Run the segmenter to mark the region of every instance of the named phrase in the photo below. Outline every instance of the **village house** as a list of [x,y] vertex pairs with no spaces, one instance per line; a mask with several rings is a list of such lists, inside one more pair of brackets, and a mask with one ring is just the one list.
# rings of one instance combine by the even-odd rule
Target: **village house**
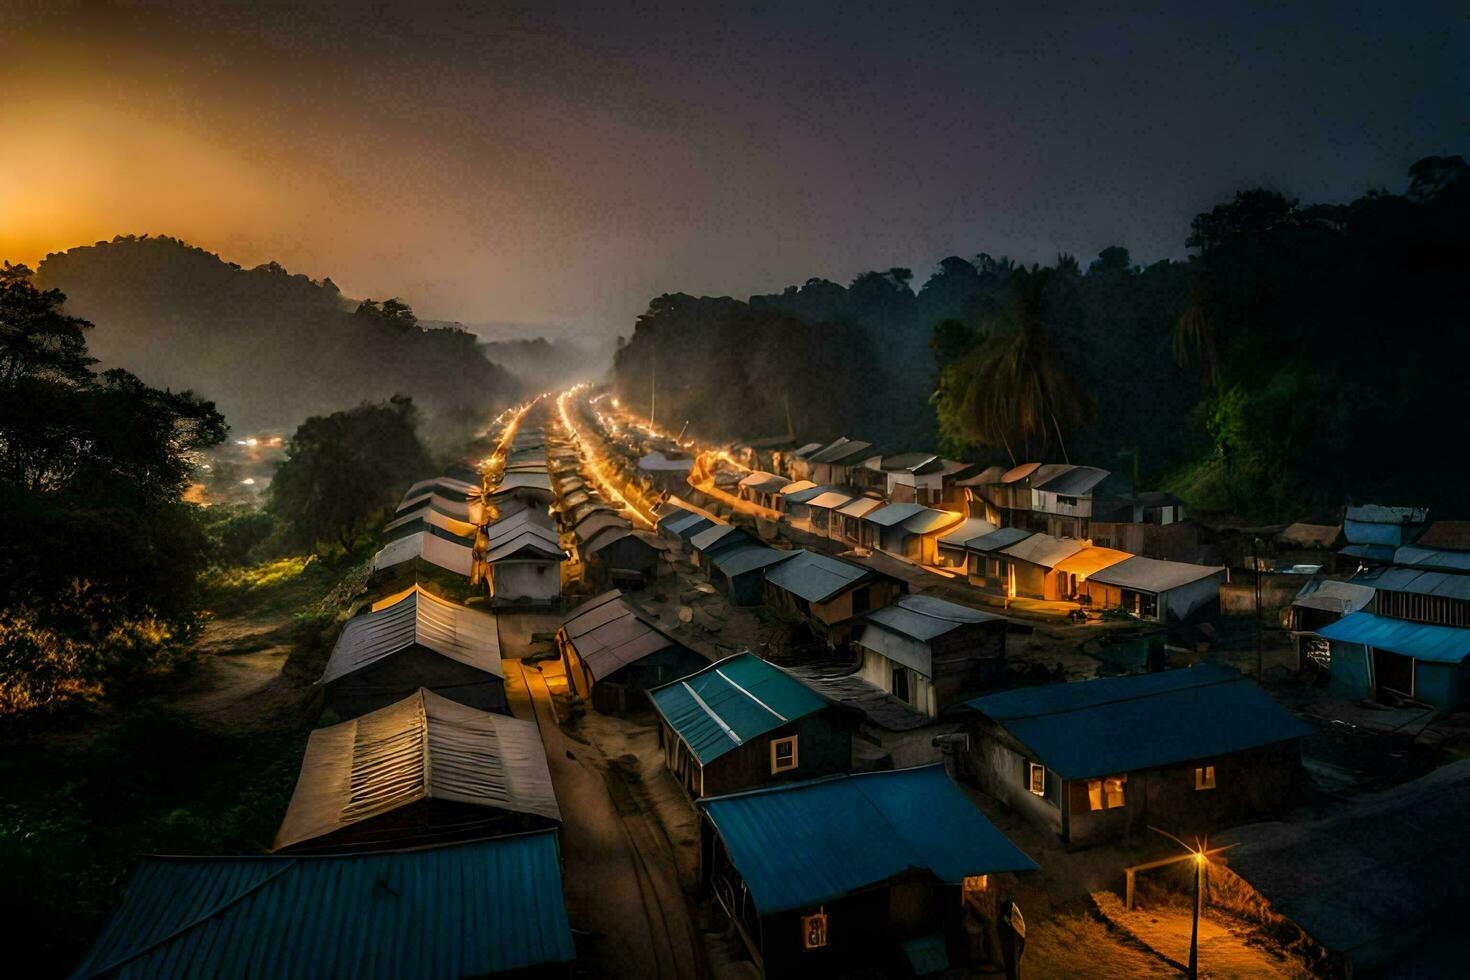
[[721,523],[707,528],[690,538],[689,545],[692,563],[697,567],[707,567],[709,557],[718,551],[747,544],[760,544],[759,539],[744,529],[730,524]]
[[885,505],[885,501],[878,497],[860,496],[837,508],[829,523],[829,538],[851,548],[861,547],[863,520],[867,514]]
[[740,480],[737,486],[739,499],[743,500],[768,509],[775,509],[777,498],[781,490],[793,482],[784,477],[767,472],[755,471]]
[[826,555],[802,549],[789,553],[790,557],[767,569],[764,576],[765,602],[774,610],[799,617],[808,623],[816,634],[835,647],[846,641],[854,617],[889,604],[906,591],[906,583],[869,568]]
[[457,544],[466,545],[471,544],[478,531],[477,525],[450,517],[430,507],[425,506],[398,516],[384,527],[383,540],[390,541],[416,533],[424,532]]
[[694,460],[685,453],[671,450],[667,452],[655,449],[640,457],[638,461],[638,472],[660,489],[673,493],[680,492],[688,486],[688,479]]
[[1470,576],[1405,568],[1386,568],[1374,575],[1353,580],[1375,590],[1368,609],[1360,609],[1316,630],[1317,635],[1329,641],[1331,686],[1343,696],[1392,704],[1407,703],[1426,705],[1443,714],[1464,702],[1470,681]]
[[1314,577],[1304,585],[1291,604],[1282,611],[1283,626],[1289,631],[1297,651],[1299,668],[1314,670],[1324,674],[1330,673],[1331,665],[1330,642],[1319,634],[1320,628],[1336,622],[1347,614],[1366,608],[1374,596],[1374,588],[1361,582],[1343,581]]
[[992,487],[1000,483],[1007,470],[1004,466],[992,465],[981,468],[977,466],[955,476],[953,480],[956,494],[964,501],[963,509],[968,516],[981,518],[1000,528],[1004,517],[999,506],[992,501]]
[[462,522],[478,525],[484,522],[484,504],[478,499],[467,499],[461,496],[447,496],[431,489],[417,494],[405,497],[396,509],[396,514],[401,515],[425,508],[430,508]]
[[361,850],[394,850],[519,833],[559,826],[561,818],[537,724],[474,709],[422,688],[402,701],[310,734],[296,787],[272,847],[275,852],[322,853]]
[[967,544],[968,557],[967,580],[971,585],[1004,595],[1012,596],[1016,594],[1013,571],[1009,557],[1004,554],[1003,550],[1029,537],[1033,532],[1022,528],[1002,527],[992,532],[970,540]]
[[1385,565],[1393,562],[1396,550],[1403,545],[1412,544],[1428,524],[1428,511],[1420,507],[1371,505],[1352,505],[1344,510],[1343,537],[1347,543],[1339,550],[1339,554],[1364,566]]
[[497,603],[553,604],[560,598],[560,565],[568,557],[560,546],[557,533],[542,523],[545,518],[535,510],[528,510],[486,526],[486,551],[483,561],[487,569],[491,597]]
[[405,500],[429,492],[439,492],[448,497],[472,498],[479,497],[483,492],[483,484],[479,478],[472,480],[458,478],[446,474],[421,480],[412,485],[405,493]]
[[821,493],[825,488],[806,480],[787,482],[774,497],[772,501],[772,508],[784,514],[789,514],[793,505],[802,502]]
[[667,548],[666,544],[653,533],[633,528],[625,522],[620,526],[603,526],[584,538],[578,536],[577,547],[587,580],[599,587],[645,587],[657,577],[659,561]]
[[1057,599],[1074,600],[1082,593],[1082,585],[1095,573],[1133,557],[1124,551],[1088,545],[1057,562],[1052,571],[1048,588]]
[[1039,467],[1032,477],[1031,526],[1055,538],[1090,538],[1094,493],[1113,477],[1110,472],[1096,467],[1066,464]]
[[942,532],[962,521],[961,514],[936,510],[918,503],[896,503],[877,508],[863,516],[860,533],[862,547],[903,557],[922,564],[933,564],[937,558],[937,541]]
[[809,471],[801,477],[816,483],[843,486],[852,485],[854,470],[874,455],[871,443],[841,437],[810,456],[807,460]]
[[867,614],[854,635],[853,645],[862,658],[859,673],[863,679],[932,718],[1005,680],[1006,619],[929,595],[903,595],[889,605]]
[[[420,977],[438,980],[473,976],[566,977],[576,953],[566,912],[557,831],[545,831],[435,847],[334,855],[145,856],[127,882],[122,901],[76,969],[76,976],[319,977]],[[465,908],[490,908],[495,915],[465,915]]]
[[753,541],[742,541],[733,546],[721,549],[708,556],[707,567],[709,581],[732,605],[743,606],[760,605],[765,599],[764,580],[769,568],[793,556],[795,551],[774,549]]
[[555,501],[555,494],[551,485],[550,478],[543,462],[536,471],[524,472],[505,472],[499,485],[489,493],[488,498],[493,507],[509,499],[520,500],[541,508],[549,507]]
[[835,537],[834,531],[841,527],[842,516],[838,509],[854,501],[852,495],[838,490],[827,489],[803,503],[792,507],[791,518],[794,524],[804,521],[811,532],[822,537]]
[[828,703],[796,678],[747,651],[719,661],[695,673],[648,692],[660,720],[660,741],[668,768],[693,799],[847,772],[851,764],[851,727],[843,708]]
[[999,957],[994,932],[997,913],[1009,897],[1012,874],[1035,870],[1038,866],[1001,834],[952,782],[941,765],[832,777],[702,799],[700,880],[736,928],[762,974],[767,977],[836,976],[856,972],[885,976],[927,974]]
[[958,524],[945,530],[937,539],[934,564],[943,568],[965,570],[968,565],[969,554],[968,547],[970,542],[992,533],[998,529],[995,525],[980,517],[967,517]]
[[1280,812],[1295,787],[1299,766],[1299,740],[1312,729],[1273,701],[1252,680],[1232,670],[1201,664],[1178,670],[1024,688],[972,699],[969,744],[959,770],[986,792],[1057,835],[1065,844],[1084,845],[1144,833],[1151,824],[1178,834],[1202,834]]
[[705,667],[710,661],[657,626],[653,617],[616,589],[585,601],[563,619],[554,639],[571,695],[589,699],[596,710],[610,714],[628,713],[647,707],[646,691]]
[[1096,609],[1120,609],[1143,620],[1165,624],[1187,623],[1215,617],[1219,611],[1219,595],[1225,572],[1224,567],[1199,565],[1133,556],[1093,572],[1087,580],[1078,582],[1078,591]]
[[1058,563],[1080,552],[1086,547],[1085,543],[1071,538],[1058,538],[1039,531],[996,551],[1006,563],[1009,576],[1008,595],[1054,600],[1070,598],[1065,589],[1066,576],[1052,574]]
[[963,498],[955,483],[955,475],[975,469],[970,465],[950,460],[931,453],[918,452],[886,456],[882,458],[880,466],[885,476],[884,494],[893,503],[917,503],[943,509],[961,509]]
[[466,705],[488,711],[508,712],[495,616],[454,604],[415,587],[374,606],[372,611],[353,617],[343,626],[318,683],[326,688],[327,700],[341,718],[350,719],[387,706],[412,695],[422,687]]
[[469,545],[456,543],[441,536],[419,531],[391,540],[375,553],[368,585],[380,593],[396,592],[419,583],[434,583],[449,593],[462,592],[470,588],[476,579],[477,565],[474,552]]

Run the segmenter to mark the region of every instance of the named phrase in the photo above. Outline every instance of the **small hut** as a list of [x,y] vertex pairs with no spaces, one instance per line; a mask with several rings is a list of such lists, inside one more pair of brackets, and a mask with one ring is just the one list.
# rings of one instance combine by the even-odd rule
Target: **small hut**
[[564,618],[554,640],[563,664],[569,688],[574,695],[590,699],[596,711],[613,714],[627,713],[647,706],[646,691],[705,667],[709,660],[657,626],[653,617],[618,590],[611,590],[583,603]]

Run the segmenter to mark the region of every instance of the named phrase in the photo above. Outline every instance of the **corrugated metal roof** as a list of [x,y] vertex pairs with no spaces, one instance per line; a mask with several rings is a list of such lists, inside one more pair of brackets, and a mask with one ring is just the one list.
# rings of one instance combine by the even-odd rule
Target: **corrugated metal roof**
[[740,480],[738,485],[743,488],[770,489],[778,489],[792,482],[786,478],[766,471],[753,471]]
[[830,510],[841,507],[849,503],[854,499],[851,495],[833,490],[827,490],[805,501],[810,508]]
[[454,543],[427,532],[417,532],[390,542],[376,553],[373,560],[373,570],[378,571],[409,561],[419,559],[466,577],[470,577],[473,566],[473,553],[470,547]]
[[148,857],[133,873],[121,903],[73,977],[148,978],[171,976],[313,980],[332,977],[393,980],[409,976],[453,980],[572,961],[576,954],[565,910],[556,831],[549,831],[411,851],[330,856]]
[[1138,556],[1134,556],[1095,572],[1091,577],[1092,581],[1146,592],[1159,593],[1188,584],[1213,575],[1223,574],[1223,566],[1209,566],[1160,560]]
[[1129,553],[1105,547],[1088,546],[1056,563],[1055,570],[1075,575],[1083,579],[1088,578],[1098,571],[1116,564],[1131,557]]
[[1323,610],[1343,615],[1364,608],[1372,599],[1377,591],[1371,586],[1354,582],[1315,579],[1305,585],[1293,601],[1294,606]]
[[600,533],[612,528],[631,528],[630,522],[619,514],[609,510],[592,511],[574,524],[573,533],[579,542],[585,542]]
[[1097,467],[1078,465],[1065,466],[1063,471],[1043,477],[1038,475],[1040,482],[1033,481],[1034,488],[1042,491],[1067,495],[1081,495],[1088,494],[1098,485],[1110,476],[1110,472]]
[[1030,687],[977,698],[965,703],[1002,726],[1049,768],[1065,779],[1095,778],[1218,756],[1305,736],[1312,730],[1239,672],[1205,664],[1156,673]]
[[783,561],[793,556],[796,552],[778,550],[756,543],[749,543],[718,551],[710,557],[711,564],[727,577],[733,577]]
[[454,518],[476,524],[483,522],[483,505],[477,500],[473,501],[449,498],[437,493],[429,492],[405,498],[396,509],[398,515],[425,507],[431,508]]
[[1427,661],[1445,663],[1460,663],[1470,656],[1470,629],[1412,622],[1390,618],[1358,610],[1318,630],[1319,635],[1332,641],[1367,645]]
[[743,536],[749,539],[749,534],[742,529],[729,524],[717,524],[703,530],[691,537],[690,544],[697,551],[704,552],[725,538],[732,535]]
[[1001,483],[1008,471],[1006,467],[999,465],[992,465],[970,476],[957,481],[957,485],[964,486],[982,486]]
[[1039,463],[1027,463],[1018,465],[1004,472],[999,478],[999,482],[1006,484],[1011,484],[1030,477],[1043,465]]
[[607,677],[631,663],[663,650],[684,645],[655,625],[647,615],[618,590],[612,590],[588,600],[563,619],[561,629],[574,646],[585,667],[597,681]]
[[881,499],[863,496],[853,499],[848,503],[838,508],[838,512],[846,516],[861,518],[877,508],[884,506],[885,502]]
[[1052,568],[1060,561],[1080,552],[1086,545],[1081,540],[1056,538],[1044,533],[1034,533],[1023,539],[998,550],[1003,554],[1013,559],[1025,561],[1047,568]]
[[793,458],[802,459],[806,459],[822,448],[822,444],[817,442],[811,442],[800,447],[790,453]]
[[414,497],[441,487],[447,497],[457,494],[467,497],[472,496],[477,497],[481,494],[483,487],[478,483],[472,483],[447,476],[438,476],[422,480],[412,485],[405,494],[405,498]]
[[1006,527],[997,530],[990,534],[969,541],[968,548],[975,551],[984,552],[997,552],[1031,536],[1034,532],[1020,528],[1012,527]]
[[892,503],[874,510],[862,517],[864,521],[880,527],[889,527],[899,524],[915,515],[928,510],[924,505],[916,503]]
[[513,559],[518,560],[542,560],[559,562],[567,559],[567,554],[551,539],[528,528],[507,539],[502,540],[486,552],[484,560],[487,565]]
[[937,464],[932,468],[936,470],[942,467],[942,461],[938,454],[925,452],[909,452],[882,456],[878,467],[884,471],[918,473],[927,472],[926,468],[931,464]]
[[392,606],[357,616],[346,623],[340,633],[319,683],[327,683],[416,645],[503,678],[496,618],[492,615],[478,612],[444,600],[421,590],[413,590]]
[[819,485],[813,484],[808,481],[799,481],[810,485],[803,488],[793,490],[791,486],[783,489],[782,495],[788,504],[803,504],[814,500],[824,494],[836,489],[829,485]]
[[453,518],[429,507],[423,507],[402,515],[385,525],[384,530],[390,531],[417,521],[440,528],[460,537],[473,539],[478,527],[471,523]]
[[958,548],[963,548],[971,541],[989,534],[994,533],[997,529],[995,525],[979,517],[970,517],[948,531],[938,539],[940,545]]
[[960,628],[986,622],[1005,622],[1005,617],[965,606],[932,596],[918,594],[901,596],[894,603],[866,614],[866,619],[894,632],[923,642],[927,642]]
[[824,601],[870,574],[869,569],[825,555],[803,549],[792,553],[792,558],[779,564],[766,573],[766,581],[811,602]]
[[815,490],[820,491],[818,485],[807,479],[788,483],[780,490],[781,496],[790,502],[795,496],[809,490]]
[[525,532],[533,533],[548,539],[551,543],[556,544],[559,539],[551,516],[542,508],[526,508],[504,516],[485,527],[487,542],[491,546]]
[[561,820],[537,724],[465,706],[423,688],[404,700],[345,722],[311,732],[295,790],[273,845],[276,850],[317,838],[429,797]]
[[1463,572],[1470,571],[1470,552],[1432,549],[1415,546],[1402,546],[1395,551],[1393,561],[1398,565],[1420,568]]
[[552,488],[549,476],[543,471],[537,472],[506,472],[498,487],[491,490],[492,494],[500,494],[525,489],[541,490],[551,492]]
[[1376,574],[1358,580],[1379,589],[1470,600],[1470,576],[1460,575],[1437,571],[1405,568],[1386,568]]
[[1038,866],[1001,834],[950,780],[941,764],[919,768],[826,778],[704,800],[702,805],[762,915],[817,906],[916,869],[927,870],[943,883],[960,883],[965,876],[1036,870]]
[[747,651],[722,660],[698,672],[648,692],[658,712],[703,766],[753,739],[828,706],[826,702],[797,679]]
[[960,513],[928,508],[904,520],[900,525],[904,530],[914,534],[933,534],[959,522],[961,518]]
[[1350,544],[1339,549],[1339,554],[1375,561],[1392,561],[1396,550],[1396,545],[1390,544]]
[[698,514],[692,514],[663,526],[662,530],[687,541],[704,529],[722,523],[719,519]]
[[853,462],[865,454],[871,456],[872,443],[842,437],[807,458],[808,462],[814,464],[841,464]]

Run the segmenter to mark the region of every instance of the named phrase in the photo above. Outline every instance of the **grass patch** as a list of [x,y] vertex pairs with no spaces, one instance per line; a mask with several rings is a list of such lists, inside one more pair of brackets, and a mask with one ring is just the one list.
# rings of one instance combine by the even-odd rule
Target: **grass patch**
[[75,962],[119,900],[138,853],[256,853],[268,848],[292,792],[307,733],[301,732],[231,737],[205,731],[155,706],[145,706],[86,745],[56,745],[52,739],[30,739],[0,746],[0,784],[6,788],[0,803],[0,917],[6,948],[29,950],[31,968],[39,975],[61,974]]
[[212,573],[206,583],[206,600],[209,611],[218,616],[232,616],[247,610],[262,613],[281,612],[300,607],[316,600],[332,586],[338,574],[313,555],[285,557],[248,566],[219,569]]

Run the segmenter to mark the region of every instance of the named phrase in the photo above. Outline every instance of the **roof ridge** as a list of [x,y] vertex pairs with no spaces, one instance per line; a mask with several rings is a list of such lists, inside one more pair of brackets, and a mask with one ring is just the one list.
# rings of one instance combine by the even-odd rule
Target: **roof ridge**
[[[1004,716],[998,720],[1009,721],[1033,718],[1040,718],[1052,715],[1064,714],[1116,704],[1121,704],[1158,696],[1165,691],[1149,691],[1101,700],[1071,707]],[[1232,677],[1220,677],[1213,680],[1204,680],[1197,684],[1185,685],[1171,689],[1175,691],[1203,688],[1225,684],[1247,681],[1245,675],[1238,674]],[[1134,676],[1151,676],[1149,675],[1121,675],[1116,678],[1100,678],[1096,680],[1111,680]],[[1026,688],[1017,688],[1017,692],[1027,690]],[[1175,671],[1167,671],[1163,673],[1172,673]],[[982,698],[974,700],[985,700]],[[1194,668],[1184,668],[1189,670]]]

